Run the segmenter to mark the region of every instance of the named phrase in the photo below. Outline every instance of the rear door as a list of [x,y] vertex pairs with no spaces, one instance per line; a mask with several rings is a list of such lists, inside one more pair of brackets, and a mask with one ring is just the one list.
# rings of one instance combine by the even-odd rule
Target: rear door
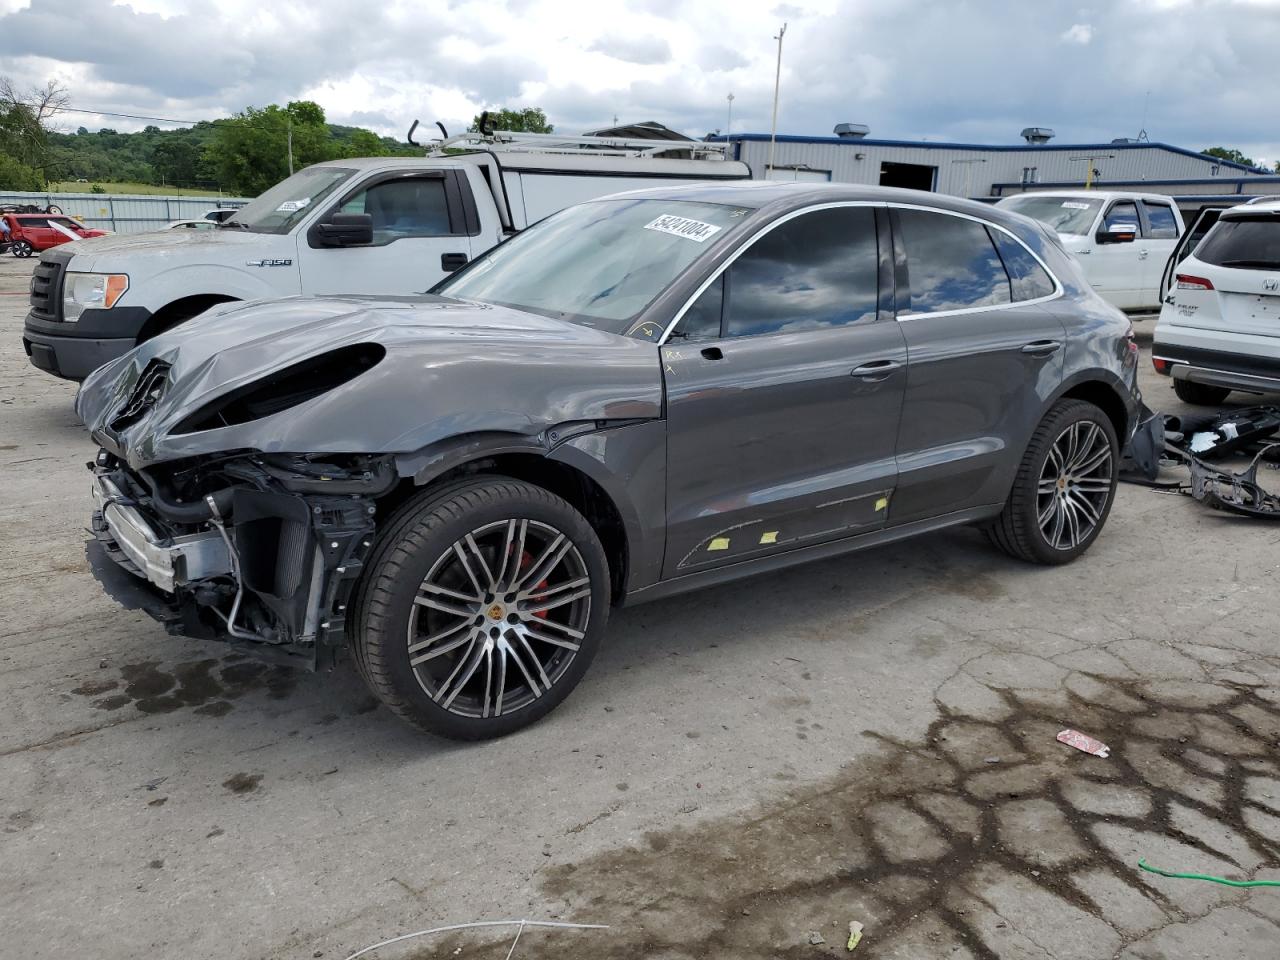
[[1138,204],[1142,215],[1142,235],[1137,242],[1139,246],[1139,259],[1142,266],[1142,305],[1154,310],[1159,310],[1161,279],[1166,265],[1179,240],[1179,220],[1174,211],[1172,202],[1150,199],[1141,199]]
[[[1089,278],[1094,289],[1107,300],[1121,309],[1133,310],[1146,305],[1143,291],[1145,262],[1149,255],[1143,253],[1142,221],[1135,200],[1113,200],[1104,210],[1094,237],[1090,255]],[[1133,227],[1138,236],[1133,242],[1115,243],[1097,243],[1097,234],[1116,230],[1124,226]]]
[[37,250],[43,250],[55,244],[54,236],[58,236],[48,225],[48,217],[35,215],[15,217],[22,237]]
[[906,349],[902,331],[888,312],[892,273],[888,245],[878,240],[874,206],[840,205],[788,216],[752,241],[691,305],[661,350],[667,395],[668,465],[666,578],[871,531],[885,525],[896,479],[895,448],[905,380]]
[[447,274],[466,264],[473,257],[472,240],[481,231],[469,184],[452,169],[386,172],[362,181],[334,203],[316,223],[322,222],[335,213],[369,214],[373,222],[373,244],[365,246],[322,247],[315,226],[299,235],[298,246],[303,291],[309,294],[379,294],[402,295],[424,292]]
[[897,316],[908,346],[908,376],[897,450],[899,477],[890,519],[896,525],[1004,501],[1015,469],[1046,402],[1061,382],[1065,344],[1065,327],[1042,304],[1061,293],[1057,283],[1031,251],[1008,232],[972,217],[938,210],[904,208],[892,210],[897,274]]
[[1161,302],[1165,301],[1173,282],[1173,278],[1177,265],[1187,258],[1212,227],[1216,224],[1225,207],[1206,207],[1201,209],[1179,239],[1164,266],[1160,282],[1159,295]]

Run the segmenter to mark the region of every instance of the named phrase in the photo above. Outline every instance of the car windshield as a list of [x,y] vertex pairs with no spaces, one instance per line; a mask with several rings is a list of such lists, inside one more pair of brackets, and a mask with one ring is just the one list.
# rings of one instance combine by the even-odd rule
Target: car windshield
[[238,227],[256,232],[282,234],[288,233],[313,205],[325,199],[353,174],[354,170],[347,168],[313,166],[301,171],[275,185],[240,209],[224,223],[233,228]]
[[1221,266],[1271,270],[1280,269],[1280,212],[1231,216],[1224,215],[1194,251],[1194,257],[1203,262]]
[[511,306],[621,333],[688,265],[744,218],[750,208],[713,203],[646,199],[616,199],[587,202],[561,211],[492,250],[461,273],[445,280],[433,291],[446,296]]
[[1084,235],[1088,233],[1095,219],[1101,204],[1101,200],[1070,197],[1025,194],[1002,201],[1000,205],[1043,223],[1060,234],[1075,235]]

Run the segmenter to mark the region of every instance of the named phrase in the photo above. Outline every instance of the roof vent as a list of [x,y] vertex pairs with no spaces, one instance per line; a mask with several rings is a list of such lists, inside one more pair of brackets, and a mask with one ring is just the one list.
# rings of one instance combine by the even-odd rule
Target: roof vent
[[835,125],[833,132],[836,136],[845,139],[861,139],[866,137],[870,131],[868,125],[857,123],[839,123]]
[[1029,127],[1022,130],[1020,136],[1029,144],[1042,144],[1046,143],[1056,135],[1054,129],[1039,127]]

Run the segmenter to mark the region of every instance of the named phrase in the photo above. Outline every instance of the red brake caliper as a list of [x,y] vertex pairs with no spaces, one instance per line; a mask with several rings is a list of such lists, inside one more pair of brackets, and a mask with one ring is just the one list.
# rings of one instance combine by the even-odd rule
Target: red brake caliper
[[[526,550],[522,555],[520,566],[521,571],[527,570],[528,567],[532,565],[534,557]],[[549,584],[549,580],[545,579],[537,585],[536,589],[540,591],[546,589]],[[534,614],[537,618],[547,619],[548,612],[544,610]]]

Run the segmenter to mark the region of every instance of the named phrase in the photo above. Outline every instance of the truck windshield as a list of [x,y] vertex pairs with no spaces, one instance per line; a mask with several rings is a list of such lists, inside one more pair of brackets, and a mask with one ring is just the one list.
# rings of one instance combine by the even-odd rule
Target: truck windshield
[[688,266],[745,218],[749,208],[714,203],[645,199],[618,199],[587,202],[564,210],[531,227],[472,263],[465,271],[445,280],[432,291],[440,295],[515,307],[620,333]]
[[1028,194],[1007,198],[998,205],[1024,215],[1043,223],[1060,234],[1075,235],[1084,235],[1088,233],[1096,217],[1101,201],[1096,199]]
[[223,224],[263,233],[285,234],[316,204],[325,199],[354,173],[353,169],[315,166],[302,170],[272,187],[240,209]]

